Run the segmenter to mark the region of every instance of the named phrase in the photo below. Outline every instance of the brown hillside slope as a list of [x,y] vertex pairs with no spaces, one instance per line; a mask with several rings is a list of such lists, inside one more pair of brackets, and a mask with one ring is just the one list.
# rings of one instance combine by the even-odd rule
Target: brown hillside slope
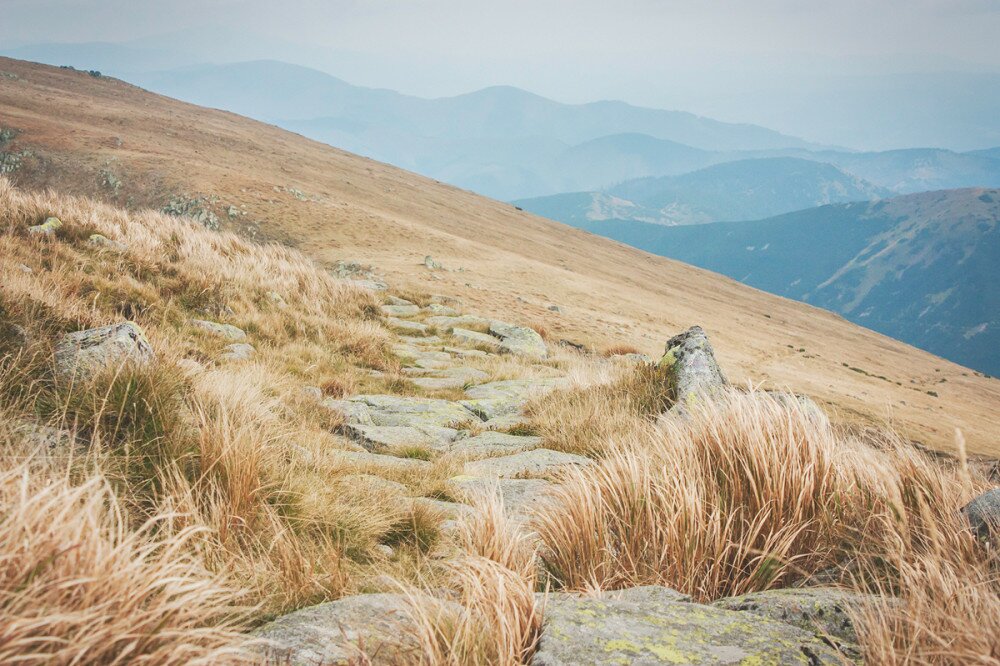
[[[9,176],[21,187],[48,187],[128,205],[162,208],[172,200],[205,198],[224,223],[250,234],[292,243],[325,263],[343,259],[375,264],[393,286],[459,297],[471,310],[546,327],[552,339],[567,339],[601,348],[628,343],[656,356],[669,335],[696,322],[707,329],[732,379],[789,387],[817,397],[844,421],[889,420],[907,435],[937,449],[953,449],[955,428],[961,428],[972,452],[1000,455],[1000,382],[854,325],[824,311],[759,292],[722,277],[550,222],[497,202],[240,117],[171,100],[112,79],[0,58],[0,127],[18,131],[0,150],[15,155]],[[454,270],[430,271],[419,265],[427,254]],[[548,304],[560,305],[561,313],[548,311]]]

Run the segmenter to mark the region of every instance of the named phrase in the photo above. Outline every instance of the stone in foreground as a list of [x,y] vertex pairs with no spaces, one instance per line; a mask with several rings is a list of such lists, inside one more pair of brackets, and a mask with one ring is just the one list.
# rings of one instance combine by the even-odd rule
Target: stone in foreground
[[719,600],[711,605],[727,610],[748,612],[795,626],[821,637],[826,637],[834,641],[841,650],[848,654],[857,655],[857,636],[850,614],[850,609],[872,601],[873,597],[835,588],[796,588],[768,590]]
[[370,419],[371,425],[386,426],[437,426],[446,427],[476,419],[475,415],[457,403],[439,399],[408,397],[389,395],[363,395],[349,398],[347,402],[365,406],[366,410],[356,410],[356,416],[352,415],[352,422],[363,423],[362,419],[366,417]]
[[1000,538],[1000,488],[996,488],[979,495],[961,510],[980,539]]
[[262,650],[271,663],[286,664],[290,666],[335,666],[364,663],[381,664],[407,663],[417,657],[417,645],[411,637],[414,627],[406,611],[407,601],[403,595],[382,593],[353,596],[301,609],[280,617],[254,631],[253,637],[264,640],[267,646]]
[[775,664],[813,666],[844,663],[835,651],[813,635],[796,627],[761,617],[748,621],[746,614],[690,603],[665,601],[657,595],[603,599],[555,593],[549,597],[545,610],[545,623],[538,649],[532,660],[533,666],[585,666],[610,664],[671,665]]
[[669,389],[676,402],[684,403],[696,398],[700,395],[708,395],[728,384],[715,358],[713,349],[703,329],[699,326],[695,326],[667,341],[664,355],[659,362],[659,367],[667,369]]
[[143,363],[151,361],[154,356],[152,347],[141,328],[132,321],[70,333],[64,336],[56,348],[55,357],[57,372],[64,375],[88,374],[106,366],[128,362]]

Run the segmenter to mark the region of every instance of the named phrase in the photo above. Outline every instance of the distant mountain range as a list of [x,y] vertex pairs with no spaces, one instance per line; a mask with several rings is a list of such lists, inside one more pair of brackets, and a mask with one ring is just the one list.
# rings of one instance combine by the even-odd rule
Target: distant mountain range
[[879,187],[828,164],[798,158],[781,157],[741,160],[719,164],[678,176],[634,179],[600,192],[575,193],[516,201],[516,205],[543,216],[572,224],[607,219],[632,220],[667,225],[700,224],[719,221],[758,219],[792,211],[833,203],[877,199],[892,194],[888,189]]
[[829,205],[761,220],[672,227],[629,220],[584,221],[574,225],[654,253],[722,273],[751,286],[838,312],[852,321],[985,373],[1000,375],[1000,289],[993,288],[1000,283],[1000,189],[962,189],[908,195],[882,201]]

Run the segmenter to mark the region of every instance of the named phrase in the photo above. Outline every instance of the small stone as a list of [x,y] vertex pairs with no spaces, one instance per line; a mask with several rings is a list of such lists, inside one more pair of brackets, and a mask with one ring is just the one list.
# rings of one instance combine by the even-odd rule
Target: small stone
[[424,258],[423,265],[429,270],[440,270],[444,267],[440,263],[436,261],[429,255]]
[[65,335],[55,349],[56,368],[59,374],[70,375],[77,373],[88,374],[102,367],[128,362],[147,363],[154,358],[153,349],[141,328],[135,322],[126,322],[118,324],[80,331]]
[[424,308],[425,311],[437,316],[458,316],[458,311],[450,307],[437,303],[432,303]]
[[493,321],[490,325],[490,333],[500,339],[499,347],[501,352],[541,359],[547,358],[547,349],[543,339],[536,331],[528,327],[514,325],[499,321]]
[[562,313],[562,309],[557,305],[552,305],[547,306],[548,310],[555,313]]
[[961,509],[973,530],[979,538],[984,540],[995,539],[1000,539],[1000,488],[995,488],[981,494]]
[[321,401],[323,398],[323,394],[322,390],[318,387],[312,386],[305,386],[301,388],[302,395],[308,399],[317,401]]
[[28,230],[29,234],[34,235],[53,236],[58,229],[62,227],[62,222],[56,217],[48,217],[42,224],[29,227]]
[[410,447],[425,448],[431,450],[447,451],[458,435],[458,430],[437,426],[386,426],[347,424],[344,428],[345,433],[371,452],[391,452]]
[[394,556],[395,552],[392,547],[385,544],[378,544],[374,547],[373,551],[383,558],[390,559]]
[[539,447],[542,443],[542,437],[513,435],[492,431],[487,431],[475,436],[465,438],[458,441],[453,449],[468,455],[473,456],[493,455],[498,453],[513,454],[518,453]]
[[355,451],[337,450],[329,453],[332,459],[346,465],[362,469],[375,469],[383,472],[387,470],[408,472],[417,471],[424,472],[432,466],[430,462],[414,458],[406,458],[374,453],[367,451]]
[[106,237],[100,234],[93,234],[88,238],[88,243],[93,246],[118,252],[122,252],[127,250],[127,246],[124,244]]
[[255,349],[252,345],[244,343],[235,343],[227,346],[220,358],[224,360],[234,361],[245,360],[249,360],[255,353]]
[[279,307],[285,307],[287,303],[281,295],[274,291],[267,291],[264,296],[273,304]]
[[468,327],[484,327],[489,325],[489,320],[484,318],[473,315],[460,315],[452,316],[440,315],[426,318],[426,323],[444,331],[457,327],[467,328]]
[[387,295],[385,298],[387,304],[395,306],[410,306],[414,305],[411,301],[391,295]]
[[27,274],[31,274],[34,272],[33,269],[26,265],[22,263],[17,265],[17,269],[22,272]]
[[246,338],[246,332],[233,325],[195,319],[190,322],[196,327],[202,329],[213,335],[233,340],[242,340]]

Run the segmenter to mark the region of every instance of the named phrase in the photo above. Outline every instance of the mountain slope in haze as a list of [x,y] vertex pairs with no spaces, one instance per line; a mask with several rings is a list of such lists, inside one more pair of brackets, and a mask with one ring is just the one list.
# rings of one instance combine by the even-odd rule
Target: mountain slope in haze
[[[817,398],[837,419],[854,423],[881,420],[891,408],[895,427],[907,436],[943,450],[954,448],[954,428],[961,427],[972,452],[1000,452],[996,439],[1000,381],[987,380],[958,365],[847,322],[835,314],[753,289],[724,277],[656,256],[517,210],[513,207],[241,117],[161,97],[117,80],[0,58],[0,70],[15,76],[0,78],[1,124],[17,132],[0,150],[25,156],[9,175],[19,188],[56,190],[134,207],[164,208],[255,237],[293,245],[332,270],[339,259],[374,265],[395,287],[460,299],[466,312],[544,327],[553,341],[565,339],[601,350],[622,343],[659,356],[665,339],[695,323],[706,328],[730,380],[791,388]],[[450,270],[429,271],[422,264],[427,254]],[[850,367],[865,368],[871,376],[851,371]]]
[[787,157],[733,161],[678,176],[631,180],[601,192],[567,194],[517,201],[522,208],[550,218],[572,224],[607,219],[632,220],[668,225],[700,224],[724,220],[751,220],[831,203],[875,199],[889,195],[888,191],[842,171],[831,165],[813,161]]
[[704,225],[699,227],[667,228],[635,222],[613,221],[580,225],[631,245],[722,273],[758,288],[832,310],[860,324],[981,371],[1000,376],[1000,262],[1000,190],[973,189],[922,193],[878,202],[831,205],[758,221]]

